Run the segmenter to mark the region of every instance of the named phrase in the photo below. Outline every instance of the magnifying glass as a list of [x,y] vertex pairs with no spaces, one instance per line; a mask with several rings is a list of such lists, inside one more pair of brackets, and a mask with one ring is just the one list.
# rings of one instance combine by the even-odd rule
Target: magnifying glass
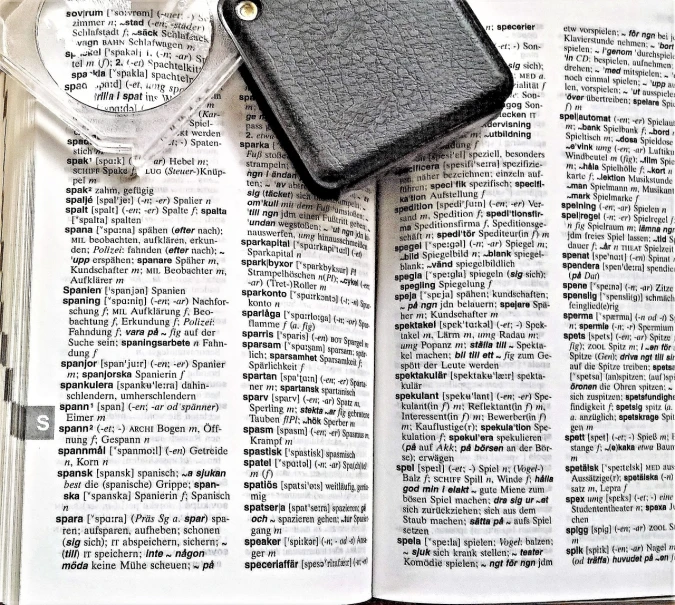
[[131,155],[134,165],[142,165],[161,152],[190,117],[217,91],[240,64],[239,54],[218,19],[214,0],[10,0],[0,2],[1,33],[0,66],[23,83],[37,99],[72,128],[88,138],[100,151]]

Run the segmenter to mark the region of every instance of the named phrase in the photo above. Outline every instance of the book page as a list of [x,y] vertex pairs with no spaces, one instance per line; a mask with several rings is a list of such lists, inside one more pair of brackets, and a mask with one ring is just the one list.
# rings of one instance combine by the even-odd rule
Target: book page
[[374,289],[374,188],[351,192],[337,201],[318,201],[304,188],[239,76],[190,121],[168,152],[135,177],[126,158],[103,155],[41,112],[36,135],[36,178],[27,411],[45,418],[27,426],[20,603],[339,603],[365,601],[371,593],[373,315]]
[[[10,442],[10,407],[4,403],[0,408],[0,499],[2,503],[1,510],[6,511],[8,499],[7,489],[8,461]],[[6,555],[3,548],[0,552],[0,599],[4,603],[6,590],[5,583]],[[0,112],[1,119],[0,126],[0,156],[4,165],[5,137],[5,113],[4,102]],[[6,544],[6,537],[8,533],[8,521],[4,512],[0,517],[0,543]],[[0,90],[4,99],[6,92],[6,79],[4,73],[0,73]],[[0,359],[2,376],[1,380],[4,388],[5,374],[4,360]],[[0,178],[0,185],[4,192],[4,169]],[[4,275],[0,268],[0,291],[1,293]],[[0,210],[0,221],[4,212]]]
[[393,600],[445,603],[564,600],[673,594],[675,434],[673,428],[675,366],[673,161],[675,89],[673,79],[673,3],[489,1],[471,2],[514,73],[515,89],[500,118],[485,128],[399,170],[383,181],[379,220],[376,398],[376,503],[374,596]]
[[5,77],[3,105],[4,119],[4,165],[2,200],[2,287],[0,294],[2,343],[0,343],[0,355],[3,366],[3,405],[6,423],[4,427],[5,437],[2,470],[2,495],[0,528],[3,566],[2,589],[2,602],[7,603],[17,602],[18,566],[20,554],[20,521],[23,475],[23,445],[20,439],[22,410],[18,396],[25,379],[27,333],[26,324],[18,319],[27,315],[28,303],[27,277],[30,271],[30,252],[32,245],[32,219],[30,209],[20,201],[31,197],[33,165],[34,99],[14,78]]

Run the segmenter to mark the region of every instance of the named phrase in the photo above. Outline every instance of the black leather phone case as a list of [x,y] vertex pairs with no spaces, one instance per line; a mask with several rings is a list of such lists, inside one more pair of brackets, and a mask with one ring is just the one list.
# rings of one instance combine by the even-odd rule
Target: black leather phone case
[[497,115],[513,88],[513,76],[465,0],[255,0],[259,10],[256,20],[242,21],[235,12],[239,0],[220,0],[220,17],[232,36],[271,116],[290,146],[290,152],[314,190],[329,193],[344,189],[432,146],[437,145]]

